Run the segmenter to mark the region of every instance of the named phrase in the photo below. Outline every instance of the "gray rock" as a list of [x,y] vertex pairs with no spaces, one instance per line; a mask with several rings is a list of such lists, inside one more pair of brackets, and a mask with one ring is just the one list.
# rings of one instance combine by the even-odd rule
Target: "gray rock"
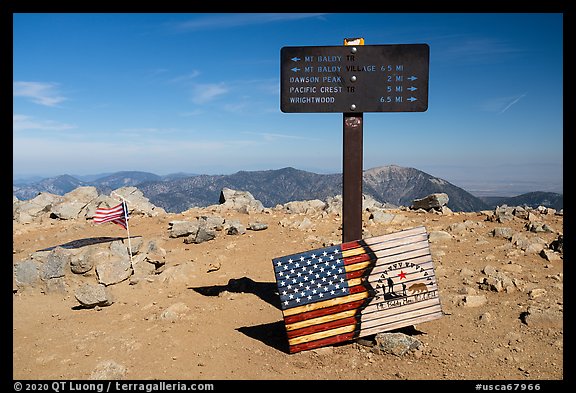
[[389,224],[390,223],[394,220],[396,214],[384,212],[386,211],[377,210],[372,213],[371,214],[369,218],[370,219],[377,223]]
[[90,308],[98,306],[108,306],[113,304],[113,299],[111,294],[107,287],[103,285],[99,284],[91,284],[87,283],[80,286],[75,292],[75,297],[82,306],[85,307]]
[[78,254],[71,257],[70,264],[71,271],[76,274],[83,274],[91,270],[94,266],[92,255],[92,250],[86,252]]
[[513,232],[512,228],[508,227],[498,227],[493,229],[492,234],[493,236],[510,240],[513,236]]
[[55,206],[51,209],[51,213],[52,217],[55,217],[62,220],[70,220],[78,218],[85,207],[87,203],[75,201],[66,201]]
[[16,284],[19,286],[34,286],[40,282],[40,263],[32,260],[28,260],[21,262],[14,265],[14,272]]
[[478,307],[483,305],[487,303],[487,299],[485,295],[465,295],[461,300],[459,304],[459,305],[467,307]]
[[165,320],[169,320],[171,321],[181,319],[191,310],[184,302],[180,302],[171,305],[160,314],[160,319]]
[[214,230],[206,228],[201,227],[198,231],[194,240],[194,243],[200,243],[212,240],[216,237],[216,233]]
[[529,211],[522,207],[518,206],[516,207],[514,207],[512,213],[515,217],[522,219],[528,219],[529,217]]
[[169,222],[169,227],[170,237],[173,238],[182,237],[186,237],[192,234],[195,236],[200,226],[199,222],[197,221],[176,220]]
[[125,241],[121,240],[117,240],[110,243],[110,250],[112,254],[117,256],[121,258],[129,258],[130,256],[130,251],[128,247],[128,240]]
[[429,235],[429,241],[433,243],[436,242],[440,242],[452,240],[452,238],[453,238],[451,234],[445,231],[431,231]]
[[221,231],[223,229],[224,225],[225,219],[219,216],[202,216],[198,218],[200,228],[205,228],[211,230]]
[[118,380],[123,379],[127,371],[126,367],[112,360],[107,360],[99,363],[90,375],[89,380]]
[[417,199],[413,200],[412,204],[411,209],[415,210],[422,209],[426,210],[435,209],[439,209],[444,206],[448,203],[449,199],[448,195],[445,193],[434,193],[436,194],[431,194],[421,199]]
[[561,258],[559,254],[554,251],[550,249],[542,249],[540,252],[540,256],[550,262],[558,261],[562,259]]
[[563,234],[560,234],[555,240],[551,242],[549,248],[562,254],[563,254]]
[[70,264],[71,256],[66,250],[61,247],[57,247],[51,251],[46,260],[43,264],[40,271],[40,275],[41,279],[46,280],[54,278],[64,277],[67,268]]
[[495,269],[487,270],[487,266],[484,270],[484,273],[488,275],[479,285],[481,289],[485,290],[489,290],[499,292],[505,291],[508,292],[514,291],[516,288],[514,281],[505,274],[499,271],[495,271]]
[[376,346],[374,348],[384,353],[400,356],[404,355],[409,352],[419,350],[423,345],[422,341],[402,333],[378,333],[375,336]]
[[144,196],[142,191],[132,185],[127,187],[122,187],[112,191],[110,195],[115,199],[115,206],[119,201],[119,196],[126,200],[130,214],[138,214],[151,217],[166,214],[166,211],[162,208],[156,206],[149,202],[149,199]]
[[261,201],[255,199],[251,193],[247,191],[238,191],[227,188],[222,188],[219,200],[220,204],[219,208],[224,210],[229,209],[245,213],[254,212],[260,212],[264,211],[264,207]]
[[13,207],[13,219],[18,222],[23,223],[28,223],[39,220],[46,216],[49,216],[52,207],[60,203],[64,200],[64,197],[46,192],[41,192],[35,197],[27,201],[18,201]]
[[240,222],[236,220],[231,220],[233,221],[228,221],[226,227],[226,234],[231,235],[241,235],[245,233],[246,229]]
[[294,214],[304,213],[307,214],[311,214],[322,211],[327,207],[326,203],[317,199],[312,200],[302,201],[291,201],[284,204],[284,209],[287,213]]
[[526,226],[527,230],[531,232],[543,232],[550,233],[554,231],[545,223],[539,222],[529,222]]
[[257,222],[253,222],[248,224],[248,229],[255,231],[259,231],[264,230],[268,228],[268,225],[264,223]]
[[100,262],[96,267],[96,273],[98,278],[98,282],[106,286],[119,283],[129,278],[133,271],[130,259],[127,258],[112,257]]
[[508,207],[507,205],[503,205],[501,206],[497,206],[494,211],[494,216],[493,214],[492,220],[494,221],[501,222],[500,223],[512,220],[515,216],[514,215],[515,208],[511,207]]
[[557,328],[562,329],[563,325],[563,313],[561,310],[550,308],[545,309],[533,306],[529,306],[526,312],[521,314],[521,319],[524,323],[530,327],[543,329],[550,328]]

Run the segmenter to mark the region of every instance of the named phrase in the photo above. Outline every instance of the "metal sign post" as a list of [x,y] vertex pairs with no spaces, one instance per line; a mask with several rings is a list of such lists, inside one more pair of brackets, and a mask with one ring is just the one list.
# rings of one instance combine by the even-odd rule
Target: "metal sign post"
[[[342,242],[348,242],[364,238],[362,237],[362,206],[363,194],[362,190],[363,176],[363,113],[343,113],[343,172],[342,211]],[[344,46],[355,45],[364,45],[364,38],[351,40],[345,39]],[[350,109],[355,108],[356,104],[352,103]],[[355,58],[352,53],[351,61],[354,62]],[[350,52],[355,52],[353,48]]]
[[362,239],[362,182],[363,160],[363,112],[425,112],[428,107],[429,46],[424,44],[374,45],[364,45],[364,38],[344,40],[344,46],[306,47],[282,47],[281,52],[281,111],[287,113],[317,112],[316,113],[338,112],[343,114],[343,242]]

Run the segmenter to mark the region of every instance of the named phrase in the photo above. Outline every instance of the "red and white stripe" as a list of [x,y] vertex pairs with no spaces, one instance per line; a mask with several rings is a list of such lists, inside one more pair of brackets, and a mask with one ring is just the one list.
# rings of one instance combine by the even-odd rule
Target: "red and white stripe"
[[99,224],[107,222],[112,222],[121,226],[125,229],[127,228],[127,210],[125,209],[125,205],[123,202],[111,208],[98,208],[95,213],[93,217],[94,223]]

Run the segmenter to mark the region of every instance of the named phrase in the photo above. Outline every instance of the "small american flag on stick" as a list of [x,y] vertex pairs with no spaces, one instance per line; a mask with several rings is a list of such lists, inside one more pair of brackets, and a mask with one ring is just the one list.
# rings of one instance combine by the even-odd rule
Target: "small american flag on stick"
[[110,208],[98,208],[95,212],[93,219],[94,223],[98,224],[108,222],[112,222],[123,227],[125,229],[127,229],[128,211],[127,206],[125,201],[120,202],[122,203]]
[[429,246],[428,235],[424,227],[420,226],[385,235],[272,259],[287,334],[290,353],[326,346],[439,318],[443,315]]

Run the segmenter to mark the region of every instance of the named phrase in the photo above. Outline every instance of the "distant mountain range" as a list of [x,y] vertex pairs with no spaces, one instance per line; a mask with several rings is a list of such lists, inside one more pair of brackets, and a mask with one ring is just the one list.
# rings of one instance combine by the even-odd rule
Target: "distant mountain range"
[[[161,176],[146,172],[126,171],[103,175],[102,177],[92,176],[92,180],[81,180],[68,174],[25,184],[13,184],[13,195],[22,200],[30,199],[42,192],[63,195],[81,186],[95,186],[100,193],[107,194],[120,187],[131,186],[137,187],[152,204],[163,208],[168,212],[178,213],[193,207],[203,207],[219,203],[220,190],[226,187],[237,190],[248,191],[266,207],[271,207],[291,201],[317,199],[324,200],[328,197],[342,194],[342,174],[319,174],[288,167],[276,170],[254,171],[241,171],[228,175],[200,175],[183,173]],[[400,206],[410,206],[413,200],[422,198],[432,193],[446,193],[449,197],[448,207],[454,211],[476,211],[492,209],[498,205],[521,206],[525,205],[534,207],[542,205],[560,210],[563,206],[563,194],[537,191],[508,198],[500,197],[477,197],[443,179],[438,178],[416,169],[390,165],[370,169],[363,171],[363,193],[370,195],[379,202]]]

